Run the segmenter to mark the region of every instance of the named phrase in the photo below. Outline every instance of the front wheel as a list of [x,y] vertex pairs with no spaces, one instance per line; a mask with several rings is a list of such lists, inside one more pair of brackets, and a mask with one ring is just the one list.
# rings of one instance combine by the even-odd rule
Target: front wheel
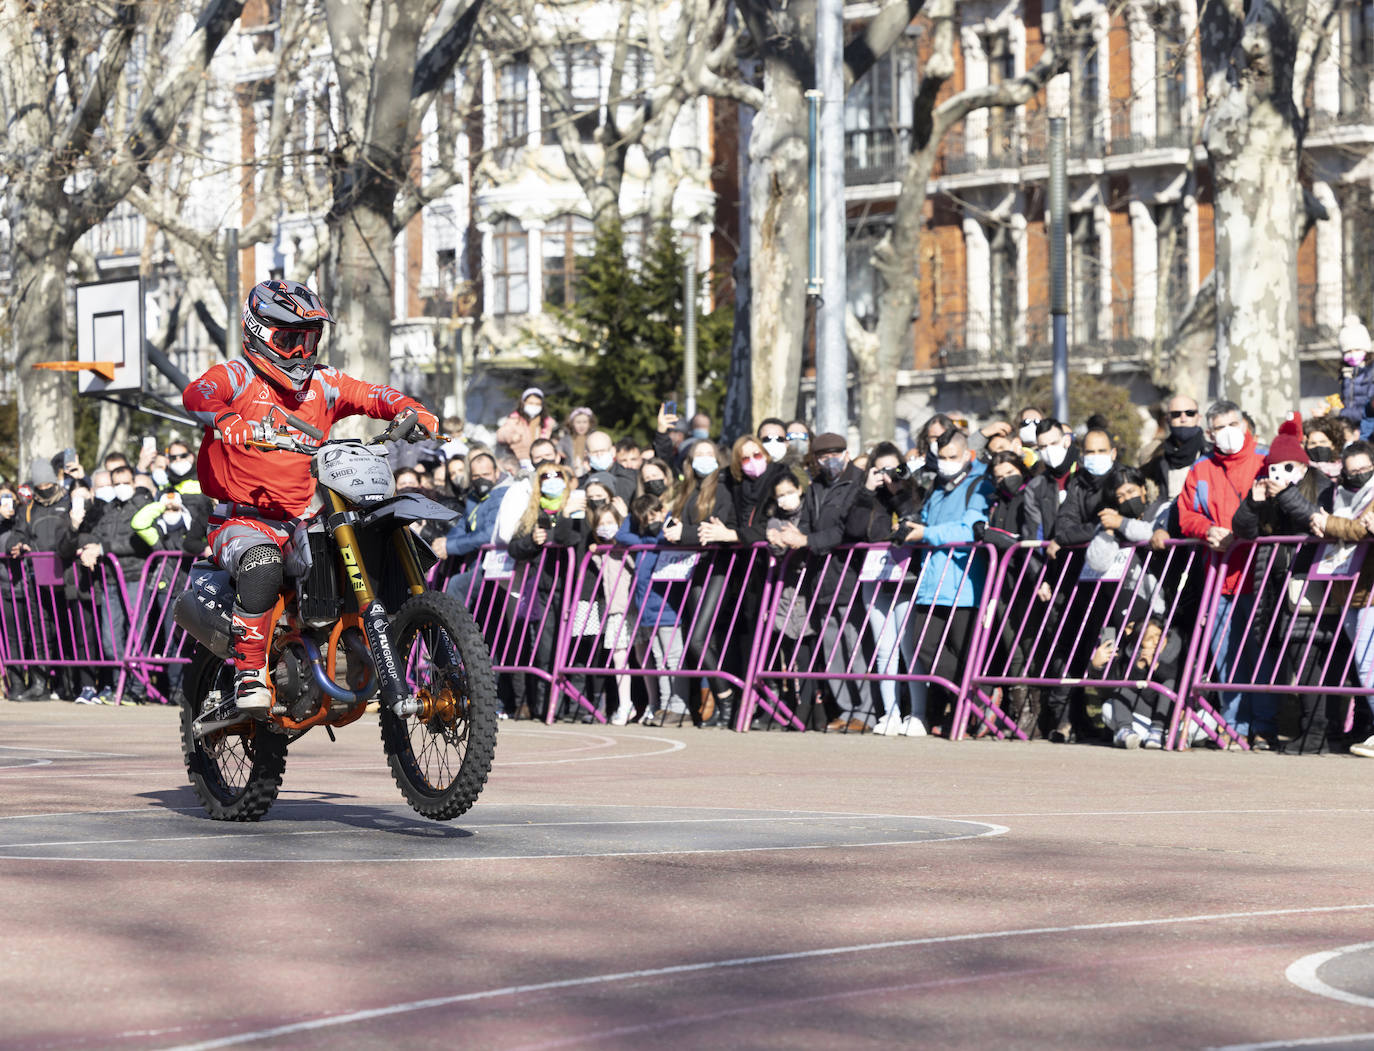
[[285,767],[287,740],[253,719],[196,737],[192,727],[196,719],[216,712],[233,714],[233,708],[222,699],[234,697],[234,667],[198,644],[184,679],[185,697],[181,706],[181,730],[184,759],[188,776],[196,795],[212,819],[236,821],[257,821],[269,810],[279,791]]
[[498,701],[487,645],[467,610],[453,597],[439,592],[425,592],[408,598],[394,617],[390,632],[404,671],[406,690],[418,699],[422,708],[417,715],[403,719],[383,705],[379,713],[382,742],[394,779],[412,809],[433,820],[451,820],[468,810],[480,795],[493,763],[498,719]]

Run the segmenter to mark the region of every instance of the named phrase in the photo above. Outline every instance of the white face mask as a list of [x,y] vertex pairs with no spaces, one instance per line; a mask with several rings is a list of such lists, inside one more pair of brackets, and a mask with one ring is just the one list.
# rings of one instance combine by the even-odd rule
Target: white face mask
[[614,453],[609,451],[604,453],[588,453],[588,461],[592,470],[597,471],[605,471],[610,469],[614,462]]
[[109,502],[115,499],[115,487],[108,485],[95,487],[93,494],[96,500],[103,502]]
[[187,459],[182,460],[172,460],[169,464],[169,471],[178,476],[184,476],[191,470],[194,465],[194,461]]
[[618,531],[618,527],[613,523],[606,523],[597,526],[595,532],[596,536],[603,541],[609,541],[614,539]]
[[1036,423],[1032,422],[1023,425],[1017,433],[1023,445],[1032,446],[1035,444],[1036,436]]
[[789,513],[796,511],[800,506],[802,496],[798,493],[777,496],[776,500],[779,510]]
[[524,414],[531,419],[540,416],[542,411],[542,404],[534,404],[526,403],[523,407]]
[[150,473],[151,478],[159,488],[166,486],[169,480],[167,472],[161,469],[153,469]]
[[1067,456],[1068,450],[1062,443],[1059,443],[1040,450],[1040,454],[1050,468],[1056,469],[1062,465]]
[[135,492],[134,486],[128,483],[114,486],[114,499],[121,502],[127,501],[132,498]]
[[787,443],[785,438],[781,437],[771,437],[773,438],[762,439],[760,444],[773,462],[781,461],[785,457],[787,449]]
[[1086,471],[1095,476],[1101,476],[1110,471],[1114,462],[1112,456],[1106,453],[1085,454],[1082,462]]
[[942,458],[937,460],[937,471],[941,478],[949,479],[957,476],[967,467],[968,463],[967,459],[962,459],[953,461]]
[[1233,455],[1241,450],[1244,444],[1246,433],[1244,426],[1239,424],[1231,424],[1214,430],[1214,442],[1218,450],[1224,455]]

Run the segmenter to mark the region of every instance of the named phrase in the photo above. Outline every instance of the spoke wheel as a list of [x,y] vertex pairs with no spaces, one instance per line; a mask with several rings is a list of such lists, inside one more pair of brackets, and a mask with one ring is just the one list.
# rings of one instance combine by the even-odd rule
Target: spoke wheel
[[196,738],[193,731],[194,720],[217,706],[217,698],[233,696],[233,666],[198,645],[186,674],[185,699],[180,712],[183,755],[189,779],[197,797],[211,817],[217,820],[256,821],[267,813],[278,794],[284,772],[287,748],[287,739],[253,720]]
[[401,719],[383,704],[379,714],[383,745],[392,774],[405,799],[416,812],[436,820],[451,820],[468,810],[480,795],[493,762],[497,728],[497,696],[486,643],[467,611],[453,596],[429,591],[409,598],[395,616],[391,631],[408,689],[422,704],[419,714]]

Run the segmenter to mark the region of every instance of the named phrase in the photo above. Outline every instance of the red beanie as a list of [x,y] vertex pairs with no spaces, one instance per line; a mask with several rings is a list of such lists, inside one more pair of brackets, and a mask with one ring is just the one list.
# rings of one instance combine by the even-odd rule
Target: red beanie
[[1276,439],[1271,445],[1264,461],[1265,467],[1284,462],[1297,462],[1308,465],[1309,459],[1302,444],[1302,425],[1300,415],[1295,411],[1280,425]]

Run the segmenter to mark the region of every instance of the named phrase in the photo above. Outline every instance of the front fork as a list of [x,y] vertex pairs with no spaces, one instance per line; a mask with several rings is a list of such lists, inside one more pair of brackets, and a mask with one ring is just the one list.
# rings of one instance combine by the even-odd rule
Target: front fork
[[[352,586],[377,675],[381,700],[397,715],[403,717],[416,714],[421,706],[406,687],[403,669],[399,666],[390,635],[388,611],[373,590],[354,528],[357,517],[334,490],[327,490],[332,512],[329,522],[345,575]],[[424,577],[403,525],[399,525],[392,537],[411,595],[425,592]]]

